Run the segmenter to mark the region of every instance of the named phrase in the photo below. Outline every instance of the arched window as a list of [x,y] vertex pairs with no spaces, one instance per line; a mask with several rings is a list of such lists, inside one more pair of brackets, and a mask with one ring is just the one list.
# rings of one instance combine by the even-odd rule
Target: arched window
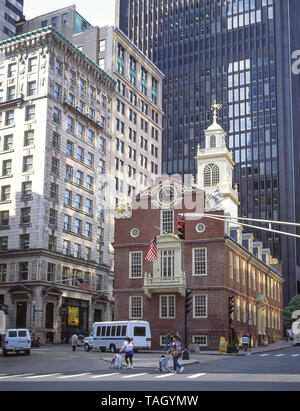
[[216,146],[216,136],[214,135],[213,134],[210,138],[210,148],[215,148]]
[[219,179],[220,175],[218,166],[214,165],[213,164],[212,173],[212,186],[217,185],[219,183]]
[[204,170],[204,176],[203,174],[204,180],[204,187],[214,186],[218,184],[220,175],[218,166],[214,164],[210,164],[206,166]]

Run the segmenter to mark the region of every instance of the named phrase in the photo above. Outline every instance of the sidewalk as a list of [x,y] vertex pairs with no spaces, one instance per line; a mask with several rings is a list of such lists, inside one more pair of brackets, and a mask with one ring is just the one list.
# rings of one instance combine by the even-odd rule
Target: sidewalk
[[[275,350],[278,350],[290,347],[295,344],[291,341],[287,342],[284,341],[276,343],[267,345],[268,346],[256,347],[251,348],[249,352],[242,350],[237,354],[233,353],[223,354],[218,351],[201,351],[198,353],[190,353],[190,360],[184,360],[180,359],[180,364],[184,366],[184,367],[192,364],[196,364],[200,362],[200,357],[203,355],[213,355],[234,356],[238,356],[251,355],[259,353],[263,353]],[[158,368],[159,357],[163,354],[163,351],[157,350],[152,350],[150,351],[140,351],[135,354],[133,364],[135,368]],[[101,354],[101,358],[98,359],[108,362],[111,362],[112,354],[107,353],[105,354]],[[169,366],[172,367],[173,362],[170,356]],[[122,358],[122,364],[125,365],[124,356]]]

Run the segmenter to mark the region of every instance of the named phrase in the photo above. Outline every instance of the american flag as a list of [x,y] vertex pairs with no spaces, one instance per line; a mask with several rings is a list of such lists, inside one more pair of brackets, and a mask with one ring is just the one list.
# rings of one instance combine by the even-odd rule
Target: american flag
[[75,283],[81,287],[83,289],[87,291],[91,294],[92,294],[92,291],[88,283],[86,282],[81,278],[74,278]]
[[151,262],[157,259],[158,255],[157,254],[157,237],[155,237],[152,241],[150,245],[146,255],[144,259],[147,261]]

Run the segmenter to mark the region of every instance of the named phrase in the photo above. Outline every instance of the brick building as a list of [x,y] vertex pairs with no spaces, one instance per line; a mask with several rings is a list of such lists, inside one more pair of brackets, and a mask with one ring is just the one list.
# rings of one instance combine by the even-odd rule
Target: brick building
[[[197,158],[198,168],[197,183],[186,184],[182,182],[180,177],[170,177],[158,179],[155,185],[137,196],[131,210],[124,210],[123,216],[117,219],[115,225],[115,251],[114,314],[116,320],[141,319],[149,321],[152,334],[152,348],[162,348],[168,330],[177,331],[184,336],[185,292],[187,288],[192,290],[192,310],[187,316],[187,345],[194,342],[205,349],[218,349],[220,337],[229,337],[228,296],[234,295],[234,311],[231,315],[231,340],[235,337],[241,338],[246,332],[250,332],[253,346],[282,340],[282,290],[283,280],[278,262],[272,259],[269,249],[264,249],[262,243],[253,241],[253,234],[242,234],[242,225],[225,222],[221,219],[225,213],[237,217],[238,198],[237,187],[232,190],[231,175],[233,163],[232,158],[225,145],[225,134],[216,121],[216,115],[213,123],[206,131],[206,149],[198,148]],[[153,263],[144,260],[151,241],[157,236],[158,257]],[[185,240],[180,240],[177,235],[177,222],[181,214],[185,214]],[[220,216],[220,220],[210,218],[211,212]]]

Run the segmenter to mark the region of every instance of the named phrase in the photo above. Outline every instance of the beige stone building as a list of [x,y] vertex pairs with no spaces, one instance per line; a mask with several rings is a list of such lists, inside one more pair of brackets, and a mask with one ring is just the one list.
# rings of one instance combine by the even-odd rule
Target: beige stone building
[[[1,167],[0,282],[0,302],[9,305],[8,327],[26,326],[44,341],[48,339],[57,342],[75,332],[87,333],[92,321],[114,318],[112,289],[113,285],[114,255],[111,244],[114,240],[114,217],[128,207],[134,191],[146,188],[160,172],[160,161],[162,124],[161,95],[163,74],[136,48],[124,34],[114,27],[92,27],[76,10],[74,5],[18,24],[17,29],[19,36],[0,43],[1,57],[0,66],[1,142],[0,155]],[[85,280],[93,290],[91,294],[79,287],[74,278]]]
[[[111,210],[119,210],[130,205],[133,194],[140,191],[153,184],[157,176],[161,174],[162,118],[162,83],[164,75],[134,44],[122,31],[115,27],[103,27],[91,26],[76,10],[76,6],[72,5],[20,23],[17,32],[22,33],[45,26],[54,24],[57,29],[86,55],[113,77],[116,82],[116,94],[112,97],[111,118],[111,131],[113,136],[110,153],[111,157],[110,183],[105,192],[106,206]],[[110,230],[110,243],[113,243],[114,223],[113,213],[111,213]],[[113,248],[110,248],[112,263],[113,261]]]
[[[106,200],[102,192],[102,187],[109,186],[111,162],[110,151],[112,142],[111,127],[112,119],[111,114],[116,82],[110,76],[66,39],[54,28],[46,27],[0,42],[0,57],[0,163],[0,302],[8,305],[7,327],[27,327],[44,341],[48,339],[57,342],[75,332],[86,333],[94,320],[103,320],[112,318],[112,286],[113,276],[109,254],[109,209],[105,209]],[[91,289],[91,294],[79,286],[75,279],[85,280]]]

